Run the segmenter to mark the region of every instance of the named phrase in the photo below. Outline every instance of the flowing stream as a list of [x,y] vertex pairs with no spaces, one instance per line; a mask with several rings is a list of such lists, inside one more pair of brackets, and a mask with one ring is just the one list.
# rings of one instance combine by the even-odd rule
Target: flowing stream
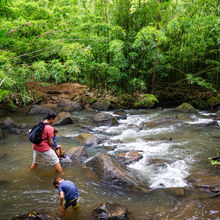
[[[154,191],[148,195],[139,194],[126,190],[116,189],[112,189],[96,182],[89,177],[80,166],[64,166],[64,178],[71,180],[75,183],[79,190],[80,194],[80,207],[75,213],[70,209],[67,213],[66,219],[84,220],[91,219],[91,212],[102,202],[106,201],[124,204],[135,219],[140,220],[149,219],[149,216],[157,215],[162,217],[157,219],[200,219],[198,211],[195,210],[193,216],[189,217],[190,214],[186,212],[181,212],[178,218],[174,218],[168,213],[173,212],[186,202],[185,198],[180,198],[173,196],[169,196],[159,189],[174,187],[182,187],[187,186],[186,178],[191,174],[198,171],[214,172],[219,175],[219,171],[214,169],[210,164],[207,158],[216,155],[216,150],[220,144],[220,132],[219,128],[212,127],[198,126],[200,124],[207,124],[213,120],[208,118],[213,113],[203,112],[196,114],[182,113],[174,112],[173,109],[154,109],[150,110],[127,110],[127,119],[119,120],[119,125],[111,127],[94,127],[90,131],[80,125],[84,124],[89,125],[89,121],[94,113],[83,111],[76,111],[71,113],[73,118],[77,120],[79,123],[57,127],[59,130],[57,143],[63,146],[64,151],[67,151],[70,147],[79,146],[76,136],[83,133],[93,133],[102,141],[98,144],[86,148],[89,159],[100,152],[104,152],[114,155],[120,152],[127,151],[137,151],[144,156],[142,159],[135,163],[128,165],[128,167],[138,173]],[[1,196],[0,209],[0,219],[2,220],[34,210],[48,214],[55,215],[59,220],[59,198],[57,190],[52,185],[52,181],[56,173],[53,167],[48,167],[44,165],[39,166],[36,171],[30,172],[29,168],[32,161],[32,146],[28,139],[28,134],[23,134],[17,135],[11,134],[7,134],[3,140],[0,140],[0,153],[7,154],[6,158],[0,159],[0,192]],[[26,123],[28,128],[36,124],[42,119],[43,115],[26,115],[17,113],[9,116],[18,124]],[[115,146],[114,150],[108,151],[104,148],[108,146]],[[154,164],[152,160],[160,162]]]

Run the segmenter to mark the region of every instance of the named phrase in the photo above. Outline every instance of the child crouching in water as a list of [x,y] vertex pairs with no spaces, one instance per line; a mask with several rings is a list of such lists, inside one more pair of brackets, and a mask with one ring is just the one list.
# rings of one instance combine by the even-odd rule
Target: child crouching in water
[[60,198],[60,209],[61,215],[63,218],[65,214],[65,210],[70,206],[71,206],[74,208],[78,207],[79,203],[78,202],[79,195],[78,190],[74,183],[68,180],[65,180],[60,177],[56,177],[53,182],[53,186],[58,189],[59,194]]
[[58,157],[61,158],[59,157],[64,157],[64,154],[63,154],[61,145],[57,145],[56,140],[56,134],[58,133],[58,129],[56,128],[54,128],[54,133],[53,142],[55,149],[54,150]]

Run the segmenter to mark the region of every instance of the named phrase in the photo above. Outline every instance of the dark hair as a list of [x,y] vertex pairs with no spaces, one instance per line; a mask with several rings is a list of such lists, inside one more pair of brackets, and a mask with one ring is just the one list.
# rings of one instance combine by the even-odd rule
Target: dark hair
[[55,112],[52,112],[48,113],[48,114],[46,118],[48,120],[53,119],[57,118],[55,117],[57,116]]
[[60,177],[55,177],[53,181],[53,186],[57,188],[58,188],[57,185],[58,183],[59,185],[59,181],[63,179]]

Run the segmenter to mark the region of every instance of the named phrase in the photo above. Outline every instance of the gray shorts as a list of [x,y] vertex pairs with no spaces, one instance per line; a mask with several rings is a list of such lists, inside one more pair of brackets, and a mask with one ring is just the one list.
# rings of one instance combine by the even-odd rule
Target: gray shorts
[[44,159],[46,163],[48,163],[50,165],[54,165],[60,162],[59,159],[54,151],[55,150],[50,149],[49,151],[41,152],[39,152],[35,150],[33,150],[33,163],[37,164],[41,162],[41,159]]

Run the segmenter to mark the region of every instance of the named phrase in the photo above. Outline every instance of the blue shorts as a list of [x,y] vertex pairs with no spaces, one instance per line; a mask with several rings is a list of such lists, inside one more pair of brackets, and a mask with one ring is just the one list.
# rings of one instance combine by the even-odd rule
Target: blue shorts
[[65,199],[64,204],[66,210],[69,206],[73,206],[71,207],[75,208],[79,206],[78,197],[72,200],[66,201]]

